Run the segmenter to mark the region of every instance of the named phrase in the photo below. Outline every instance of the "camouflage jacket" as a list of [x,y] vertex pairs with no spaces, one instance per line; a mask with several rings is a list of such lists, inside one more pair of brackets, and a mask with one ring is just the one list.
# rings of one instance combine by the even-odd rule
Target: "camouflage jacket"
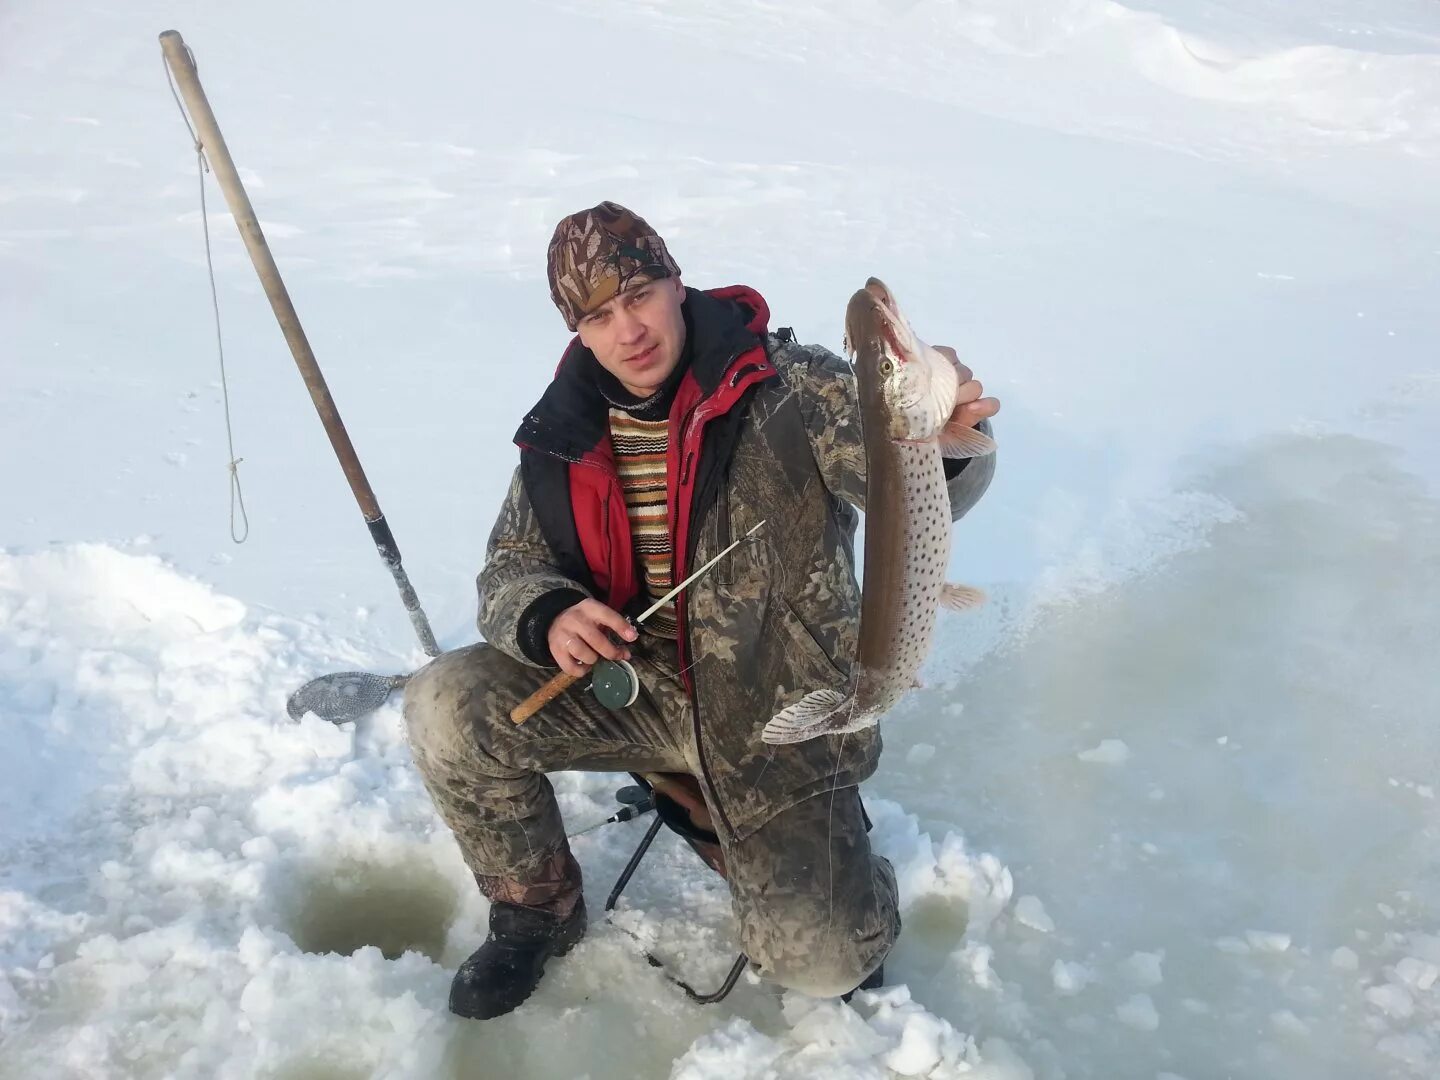
[[[823,347],[799,345],[787,331],[769,333],[765,301],[750,289],[686,293],[692,364],[671,413],[672,473],[672,515],[677,581],[763,520],[765,526],[686,590],[679,605],[681,657],[685,662],[705,787],[719,825],[741,840],[777,813],[818,792],[860,782],[875,772],[881,747],[879,728],[787,746],[763,745],[759,731],[776,712],[816,688],[845,689],[858,638],[860,595],[855,572],[854,536],[865,493],[865,460],[856,387],[850,366]],[[575,340],[567,350],[553,383],[516,433],[522,454],[478,577],[480,630],[491,644],[527,664],[554,667],[543,638],[558,611],[590,595],[624,611],[638,602],[633,573],[624,581],[629,549],[624,500],[605,485],[609,451],[604,401],[587,384],[599,362]],[[994,456],[948,465],[952,513],[957,520],[980,498],[994,473]],[[583,489],[600,484],[592,498]]]

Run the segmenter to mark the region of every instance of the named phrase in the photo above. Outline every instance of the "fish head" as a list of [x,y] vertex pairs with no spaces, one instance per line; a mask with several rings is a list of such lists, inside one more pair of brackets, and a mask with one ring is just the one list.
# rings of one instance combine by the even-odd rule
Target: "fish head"
[[846,316],[846,348],[855,367],[861,402],[867,423],[882,422],[890,439],[918,443],[936,438],[954,411],[959,383],[958,374],[951,360],[918,338],[887,285],[873,277],[851,297]]

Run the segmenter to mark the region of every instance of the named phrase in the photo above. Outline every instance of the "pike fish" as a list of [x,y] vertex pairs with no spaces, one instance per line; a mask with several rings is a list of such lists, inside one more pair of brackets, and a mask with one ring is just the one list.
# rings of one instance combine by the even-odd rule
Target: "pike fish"
[[765,726],[761,740],[769,744],[799,743],[821,735],[861,730],[874,725],[917,683],[916,675],[929,650],[940,607],[963,611],[984,601],[980,590],[944,581],[950,553],[952,518],[942,459],[979,457],[994,452],[995,443],[983,433],[952,420],[960,383],[955,364],[916,335],[887,286],[872,277],[847,306],[845,340],[857,378],[867,469],[863,587],[858,652],[848,690],[817,689],[776,714]]

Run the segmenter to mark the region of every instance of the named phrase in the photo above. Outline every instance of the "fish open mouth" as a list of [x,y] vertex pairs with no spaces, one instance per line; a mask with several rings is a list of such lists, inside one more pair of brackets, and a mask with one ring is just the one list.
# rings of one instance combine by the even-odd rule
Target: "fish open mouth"
[[885,342],[889,347],[895,362],[901,364],[905,362],[905,350],[899,339],[896,326],[888,310],[881,308],[884,318],[882,322],[882,332]]
[[876,278],[872,278],[867,282],[866,290],[872,298],[876,313],[879,317],[882,337],[896,363],[905,363],[906,347],[901,341],[900,328],[900,317],[897,304],[886,286]]

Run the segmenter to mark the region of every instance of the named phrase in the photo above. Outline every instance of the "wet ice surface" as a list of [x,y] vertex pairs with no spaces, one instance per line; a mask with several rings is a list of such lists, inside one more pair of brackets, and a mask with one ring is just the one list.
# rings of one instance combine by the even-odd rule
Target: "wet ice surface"
[[[1433,1063],[1434,997],[1418,987],[1434,967],[1440,883],[1434,786],[1440,743],[1432,723],[1440,580],[1440,504],[1382,445],[1355,437],[1290,437],[1256,443],[1207,473],[1205,485],[1233,505],[1240,517],[1210,531],[1203,548],[1175,557],[1151,574],[1049,613],[1041,625],[938,697],[964,696],[964,724],[949,732],[951,751],[876,780],[876,790],[899,798],[925,822],[965,821],[972,842],[1001,856],[1023,889],[1040,897],[1056,929],[1041,935],[1020,923],[991,938],[1005,993],[937,983],[953,1004],[1016,1039],[1035,1039],[1030,1065],[1068,1076],[1108,1076],[1119,1059],[1136,1076],[1166,1069],[1187,1076],[1409,1075],[1406,1059]],[[903,719],[890,725],[891,750],[915,734],[937,739],[918,694]],[[1086,762],[1075,751],[1103,740],[1130,747],[1124,760]]]
[[[7,327],[0,401],[0,678],[0,1076],[599,1077],[1431,1077],[1440,1067],[1440,940],[1435,657],[1440,651],[1440,375],[1434,357],[1440,284],[1440,78],[1433,7],[1412,3],[1114,5],[1084,0],[853,2],[790,6],[696,3],[540,4],[493,15],[461,6],[405,25],[263,3],[233,11],[154,2],[79,17],[31,3],[0,15],[0,317]],[[193,156],[165,87],[152,34],[173,24],[186,34],[311,337],[443,643],[473,641],[473,575],[514,455],[508,437],[566,341],[545,298],[541,254],[553,220],[578,205],[619,197],[661,225],[693,285],[748,281],[803,338],[837,347],[843,299],[872,272],[895,283],[923,337],[953,341],[1004,405],[996,486],[957,533],[951,577],[988,589],[988,610],[946,620],[919,690],[886,721],[887,754],[866,799],[900,880],[906,930],[886,970],[896,985],[844,1008],[743,981],[723,1006],[695,1007],[643,958],[647,948],[699,986],[718,985],[734,954],[725,892],[675,839],[662,836],[621,902],[516,1015],[465,1025],[444,1011],[450,972],[482,939],[485,910],[409,764],[395,702],[352,729],[284,719],[287,693],[325,670],[410,671],[421,659],[212,187],[210,205],[252,539],[239,549],[226,540],[223,432],[200,245]],[[595,58],[644,55],[650,91],[580,112],[574,82],[533,72],[593,70]],[[594,914],[644,828],[638,821],[577,840]],[[572,828],[603,819],[622,777],[556,777]]]

